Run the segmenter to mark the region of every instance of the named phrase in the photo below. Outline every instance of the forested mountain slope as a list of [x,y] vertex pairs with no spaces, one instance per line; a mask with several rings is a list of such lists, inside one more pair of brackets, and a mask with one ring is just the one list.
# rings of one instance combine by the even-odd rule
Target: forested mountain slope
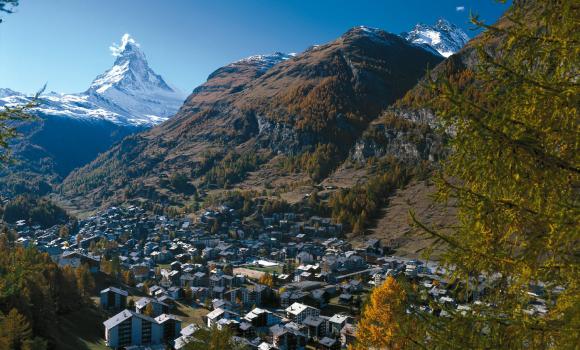
[[146,132],[130,136],[91,163],[67,177],[62,186],[62,196],[68,200],[83,199],[83,205],[104,205],[139,197],[144,198],[171,199],[162,189],[163,176],[170,177],[178,173],[196,185],[227,187],[244,179],[246,172],[255,170],[278,154],[291,156],[314,151],[321,145],[326,147],[326,156],[339,161],[345,158],[357,139],[382,110],[404,95],[424,74],[425,70],[438,64],[443,58],[431,49],[407,41],[399,36],[368,27],[355,27],[331,43],[314,47],[294,57],[282,60],[269,69],[243,62],[218,70],[210,76],[207,82],[193,92],[174,118]]

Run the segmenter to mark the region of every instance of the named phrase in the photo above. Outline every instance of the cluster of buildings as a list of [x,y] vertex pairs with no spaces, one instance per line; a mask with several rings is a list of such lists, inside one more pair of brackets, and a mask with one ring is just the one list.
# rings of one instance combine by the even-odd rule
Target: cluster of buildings
[[[342,349],[355,340],[357,316],[366,294],[389,276],[405,276],[426,290],[427,295],[458,309],[468,309],[469,305],[456,300],[449,285],[440,275],[437,264],[388,256],[378,240],[369,240],[355,247],[350,242],[339,239],[343,228],[327,219],[315,216],[305,217],[298,213],[277,213],[247,223],[236,211],[226,206],[206,211],[197,218],[173,218],[151,214],[135,206],[110,208],[69,227],[70,235],[64,237],[58,227],[44,230],[21,223],[18,227],[19,243],[25,245],[34,244],[39,249],[46,252],[61,265],[79,266],[86,264],[96,273],[104,261],[116,260],[121,270],[131,273],[135,292],[132,297],[120,283],[120,288],[110,287],[100,293],[101,308],[111,317],[104,323],[106,343],[112,348],[151,348],[169,346],[180,349],[192,341],[196,341],[195,334],[200,327],[229,328],[237,341],[255,349],[304,349],[308,346],[320,349]],[[189,307],[207,309],[202,323],[183,326],[181,319],[173,314],[178,302]],[[427,308],[426,304],[420,306],[424,312],[438,312]],[[543,312],[540,304],[533,312]]]

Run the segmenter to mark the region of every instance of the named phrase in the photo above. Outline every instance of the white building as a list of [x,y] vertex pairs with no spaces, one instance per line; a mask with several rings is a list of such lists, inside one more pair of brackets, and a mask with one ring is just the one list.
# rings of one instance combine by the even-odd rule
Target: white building
[[153,318],[127,310],[125,310],[112,317],[103,323],[105,327],[105,334],[106,344],[112,348],[116,348],[134,345],[150,345],[161,344],[162,336],[162,328]]
[[286,313],[288,319],[292,320],[293,322],[300,323],[309,316],[319,317],[320,313],[320,310],[301,303],[296,302],[291,305],[285,309]]
[[129,310],[124,310],[104,322],[106,345],[112,348],[117,348],[133,346],[156,345],[172,343],[181,330],[181,321],[173,315],[162,314],[155,319]]

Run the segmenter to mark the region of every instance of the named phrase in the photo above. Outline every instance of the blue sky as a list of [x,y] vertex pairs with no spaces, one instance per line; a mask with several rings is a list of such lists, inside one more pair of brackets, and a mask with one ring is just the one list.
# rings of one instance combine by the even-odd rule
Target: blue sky
[[507,7],[491,0],[237,0],[22,0],[15,14],[1,16],[5,20],[0,25],[0,86],[24,92],[33,92],[47,82],[49,91],[68,92],[84,91],[95,76],[109,68],[114,60],[109,50],[112,42],[119,42],[123,33],[130,33],[141,45],[152,68],[169,82],[186,92],[203,82],[212,71],[228,63],[250,55],[278,51],[299,53],[311,45],[331,41],[353,26],[364,25],[381,28],[394,33],[408,31],[418,22],[432,24],[441,16],[464,28],[471,37],[468,20],[470,10],[479,13],[483,19],[494,22]]

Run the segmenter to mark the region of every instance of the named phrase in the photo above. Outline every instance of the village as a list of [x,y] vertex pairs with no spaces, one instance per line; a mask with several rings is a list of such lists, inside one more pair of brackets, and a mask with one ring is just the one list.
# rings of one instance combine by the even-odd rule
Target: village
[[[229,328],[236,342],[250,349],[343,349],[354,341],[357,320],[366,297],[373,287],[379,285],[389,276],[403,278],[425,289],[426,298],[434,298],[455,310],[470,310],[469,304],[477,301],[477,292],[468,300],[459,301],[436,263],[391,256],[378,240],[371,239],[356,247],[341,238],[343,226],[332,223],[330,219],[293,213],[277,213],[261,218],[259,227],[245,225],[235,209],[223,205],[207,210],[196,220],[155,215],[135,206],[111,208],[65,228],[78,233],[67,236],[62,234],[63,227],[44,229],[29,226],[22,220],[15,225],[18,234],[17,245],[32,246],[46,253],[61,266],[86,266],[95,274],[104,271],[123,276],[100,291],[94,302],[108,318],[100,327],[107,346],[114,349],[165,349],[167,345],[179,350],[196,339],[194,334],[201,328]],[[423,305],[416,305],[425,312],[445,314],[446,310],[429,310],[427,299]],[[546,313],[546,307],[539,301],[530,312]]]

